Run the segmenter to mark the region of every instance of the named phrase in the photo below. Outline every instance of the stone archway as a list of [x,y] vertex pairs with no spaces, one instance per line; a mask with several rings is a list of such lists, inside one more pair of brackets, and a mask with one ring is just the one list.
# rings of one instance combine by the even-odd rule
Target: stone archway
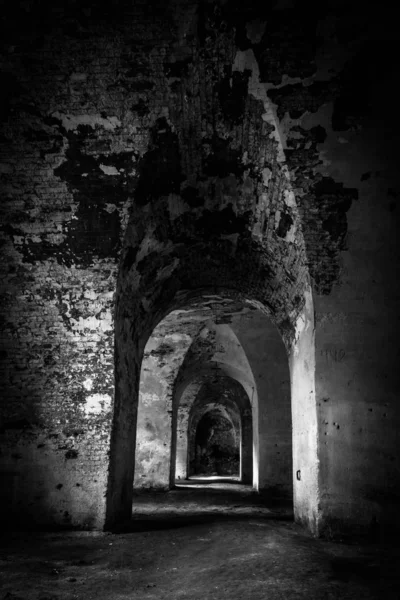
[[242,385],[236,380],[226,375],[217,368],[210,373],[212,380],[205,374],[188,383],[179,400],[179,405],[177,410],[176,447],[176,463],[175,476],[177,480],[187,478],[189,474],[190,436],[190,430],[193,434],[193,423],[201,417],[206,407],[222,407],[230,413],[235,414],[237,411],[238,425],[240,432],[240,480],[244,483],[253,484],[253,437],[252,408],[248,397]]
[[[313,345],[314,337],[312,300],[310,294],[306,299],[303,312],[296,321],[295,335],[289,348],[289,362],[291,374],[293,433],[293,473],[300,471],[300,479],[294,477],[294,508],[296,519],[306,525],[311,531],[316,532],[318,520],[318,467],[317,452],[318,448],[314,388],[314,350]],[[136,422],[135,413],[138,407],[132,401],[135,388],[130,386],[138,386],[139,378],[136,374],[136,385],[133,376],[136,370],[127,368],[129,357],[132,365],[135,364],[134,346],[130,344],[125,348],[127,352],[120,364],[121,379],[119,383],[119,390],[125,395],[118,399],[117,411],[114,416],[113,451],[111,456],[108,506],[109,514],[108,527],[112,523],[111,516],[115,522],[130,518],[131,510],[133,479],[133,463],[135,443]],[[187,307],[193,300],[193,294],[190,301],[187,296]],[[125,339],[123,335],[120,340],[123,345]],[[126,394],[130,388],[132,393]],[[115,493],[119,490],[119,498]],[[124,485],[119,485],[118,480]]]
[[238,478],[240,471],[240,446],[241,442],[240,417],[236,407],[223,405],[216,402],[193,408],[189,422],[188,441],[188,468],[189,476],[197,475],[210,476],[230,475]]
[[189,420],[188,437],[188,471],[189,477],[195,475],[229,475],[238,476],[240,472],[240,450],[241,440],[240,415],[236,405],[224,405],[217,402],[213,402],[198,406],[194,406]]
[[293,433],[293,470],[301,472],[300,480],[294,478],[294,507],[297,520],[305,523],[313,532],[317,531],[319,518],[318,453],[314,366],[314,319],[308,263],[300,215],[285,163],[282,143],[272,106],[260,81],[257,61],[252,51],[242,51],[237,47],[233,29],[228,27],[197,40],[189,51],[192,59],[172,87],[166,82],[162,110],[152,116],[144,149],[138,161],[133,201],[124,239],[117,286],[115,317],[115,397],[107,497],[107,527],[130,517],[134,468],[136,425],[140,372],[145,345],[156,325],[173,310],[189,310],[195,301],[205,297],[228,298],[241,303],[248,301],[268,315],[278,330],[286,348],[290,366]]

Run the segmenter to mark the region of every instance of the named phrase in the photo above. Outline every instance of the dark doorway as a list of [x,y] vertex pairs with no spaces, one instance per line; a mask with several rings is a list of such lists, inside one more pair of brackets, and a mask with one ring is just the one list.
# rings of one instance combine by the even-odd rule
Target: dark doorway
[[193,457],[191,457],[191,472],[196,475],[202,475],[206,476],[215,475],[219,476],[224,475],[239,476],[240,472],[240,436],[232,422],[217,410],[213,410],[206,413],[200,420],[197,426],[195,436],[195,452]]

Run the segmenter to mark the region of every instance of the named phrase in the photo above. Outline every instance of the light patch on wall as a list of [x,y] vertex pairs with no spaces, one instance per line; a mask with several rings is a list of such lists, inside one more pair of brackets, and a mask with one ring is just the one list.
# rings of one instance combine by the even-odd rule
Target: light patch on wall
[[267,167],[265,168],[264,168],[262,172],[263,180],[264,185],[267,187],[271,178],[272,174],[272,170]]
[[158,402],[160,399],[158,395],[157,394],[149,393],[145,393],[141,392],[140,395],[140,399],[139,404],[143,404],[143,406],[151,406],[154,402]]
[[86,401],[84,409],[86,415],[98,414],[105,410],[109,408],[111,404],[111,399],[110,395],[106,394],[92,394],[86,398]]
[[88,378],[83,382],[83,386],[87,391],[91,391],[91,390],[93,386],[93,380],[89,378]]
[[189,343],[191,343],[192,339],[191,336],[188,335],[184,333],[174,333],[166,336],[166,338],[170,341],[176,344],[177,344],[182,341]]
[[46,241],[51,244],[54,245],[59,245],[63,243],[66,237],[66,235],[62,233],[50,233],[45,236]]
[[295,196],[293,191],[285,189],[284,192],[284,200],[285,204],[289,207],[295,208],[296,206]]
[[296,239],[296,229],[294,225],[292,225],[286,235],[284,239],[287,243],[295,243]]
[[56,111],[51,115],[55,118],[61,120],[63,126],[67,131],[76,130],[81,125],[86,125],[95,129],[96,125],[102,127],[107,130],[114,130],[122,124],[116,116],[103,118],[100,114],[86,115],[66,115]]
[[[58,245],[64,242],[66,236],[63,232],[63,222],[65,217],[59,212],[55,210],[52,214],[56,231],[44,233],[43,230],[43,222],[38,218],[34,220],[39,215],[35,212],[30,210],[30,221],[19,223],[19,230],[25,234],[25,236],[13,236],[14,243],[21,243],[26,242],[37,243],[42,243],[44,238],[50,244]],[[20,238],[22,241],[18,242],[16,238]],[[25,210],[22,206],[20,210]]]
[[297,343],[302,333],[308,330],[313,323],[313,306],[312,295],[311,291],[306,289],[304,293],[305,301],[304,307],[295,324],[295,334],[293,343],[293,347],[294,355],[299,355],[299,348]]
[[83,294],[84,298],[94,300],[98,297],[98,294],[92,289],[86,289]]
[[271,137],[277,141],[278,156],[277,157],[278,162],[285,163],[285,158],[281,136],[277,126],[278,121],[273,104],[267,95],[265,84],[261,83],[259,75],[259,68],[253,50],[249,49],[245,51],[237,51],[233,66],[233,71],[243,72],[248,69],[252,74],[249,80],[248,88],[249,94],[253,95],[258,100],[263,102],[265,112],[262,116],[262,120],[273,126]]
[[114,176],[120,174],[118,170],[113,166],[111,166],[100,164],[99,167],[106,175]]
[[110,311],[106,311],[102,314],[100,319],[94,316],[92,316],[85,318],[80,317],[79,320],[71,319],[72,326],[76,331],[95,330],[99,329],[104,332],[113,330],[112,316]]
[[103,208],[103,210],[111,214],[112,213],[116,210],[118,210],[115,204],[108,203],[107,202]]

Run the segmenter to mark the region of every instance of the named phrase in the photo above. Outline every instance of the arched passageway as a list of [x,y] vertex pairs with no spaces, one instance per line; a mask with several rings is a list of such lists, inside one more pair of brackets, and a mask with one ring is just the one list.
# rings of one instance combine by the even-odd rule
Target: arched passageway
[[200,419],[206,410],[214,409],[225,411],[230,419],[235,421],[238,438],[239,463],[237,475],[241,482],[248,484],[253,484],[253,428],[251,403],[243,386],[231,376],[226,375],[226,366],[215,362],[212,369],[203,369],[202,373],[189,383],[183,392],[179,402],[177,413],[176,444],[176,462],[175,477],[177,481],[187,479],[193,472],[190,468],[190,456],[194,454],[194,441],[196,428]]
[[[229,327],[236,330],[238,335],[244,343],[244,348],[249,341],[244,333],[250,334],[252,352],[257,352],[257,346],[254,342],[255,331],[261,335],[261,340],[268,346],[274,338],[266,336],[266,331],[258,327],[254,329],[249,325],[254,318],[256,323],[260,323],[261,318],[270,325],[270,334],[274,332],[275,340],[279,340],[282,352],[280,358],[276,348],[272,354],[270,367],[268,370],[268,363],[262,355],[257,368],[260,373],[270,373],[266,380],[267,386],[263,388],[262,381],[253,389],[251,383],[236,364],[223,365],[227,372],[236,373],[234,379],[238,381],[242,379],[241,385],[247,386],[247,396],[252,396],[253,406],[253,426],[256,421],[256,430],[253,439],[259,442],[253,444],[253,470],[258,473],[258,477],[263,483],[261,489],[273,488],[277,489],[281,486],[292,489],[292,480],[293,471],[291,463],[292,459],[292,447],[287,445],[283,439],[283,446],[280,447],[282,432],[279,428],[275,431],[275,435],[267,436],[265,422],[272,421],[276,427],[280,419],[287,420],[289,414],[289,425],[286,429],[286,436],[290,439],[291,435],[290,420],[290,395],[285,399],[281,391],[286,388],[289,392],[288,381],[281,380],[280,399],[278,394],[277,379],[281,378],[282,374],[274,361],[278,358],[288,373],[288,361],[285,347],[276,329],[271,323],[270,319],[263,313],[250,304],[241,303],[225,297],[221,296],[212,299],[213,307],[216,320],[225,319],[229,316],[231,320]],[[164,401],[164,416],[172,451],[168,450],[169,446],[165,444],[165,437],[158,438],[156,446],[160,447],[159,440],[163,442],[161,453],[166,458],[165,465],[171,476],[162,488],[168,489],[174,480],[174,469],[175,463],[173,459],[176,451],[176,433],[177,421],[173,416],[177,414],[178,406],[173,402],[174,394],[179,397],[179,388],[187,386],[187,379],[199,365],[197,347],[193,340],[202,339],[203,349],[209,357],[216,360],[208,360],[208,367],[215,374],[221,366],[216,359],[220,358],[223,353],[221,346],[217,344],[218,348],[210,352],[210,345],[204,342],[207,338],[204,332],[204,322],[208,323],[207,329],[212,332],[212,338],[221,340],[221,335],[215,338],[216,327],[211,327],[208,308],[210,301],[205,299],[201,301],[192,301],[187,310],[175,310],[174,317],[180,316],[181,323],[190,324],[191,337],[185,341],[185,350],[178,344],[181,354],[179,360],[175,363],[174,381],[168,381],[169,392],[167,405]],[[260,410],[258,395],[260,389],[266,390],[271,384],[272,397],[268,398],[267,394],[263,396],[266,403]],[[286,467],[282,468],[284,463],[279,464],[279,457],[276,461],[270,451],[275,451],[278,458],[281,451],[286,452]],[[166,354],[155,351],[153,354],[164,366]],[[159,339],[164,349],[168,335]],[[163,321],[171,324],[171,313],[169,313],[169,322],[168,317]],[[305,328],[299,331],[299,340],[306,330]],[[295,443],[293,448],[294,460],[296,460],[296,448]],[[294,377],[299,377],[302,372],[300,368]],[[175,330],[176,342],[181,339]],[[296,357],[293,357],[292,367],[296,365]],[[282,482],[282,477],[286,479],[285,485]],[[218,325],[226,328],[226,323]],[[292,379],[292,398],[293,396],[293,377]],[[286,402],[286,411],[282,409]],[[162,327],[162,320],[157,327]],[[275,397],[276,407],[272,401]],[[296,501],[296,490],[293,497]],[[253,403],[256,398],[258,403]],[[295,436],[292,442],[296,442]],[[176,330],[176,319],[174,325]],[[303,383],[307,380],[303,378]]]
[[[50,15],[53,28],[42,17],[46,2],[19,2],[4,40],[2,60],[7,95],[1,121],[2,248],[1,455],[4,519],[91,528],[110,526],[129,515],[133,479],[138,488],[168,489],[173,483],[175,431],[175,383],[206,364],[219,362],[244,388],[253,408],[253,486],[262,491],[274,484],[294,496],[296,517],[315,531],[322,516],[324,528],[391,524],[397,515],[396,494],[400,481],[397,363],[398,266],[397,217],[398,175],[391,143],[397,136],[385,93],[396,76],[386,44],[373,42],[387,37],[382,10],[358,16],[347,3],[327,3],[310,16],[298,2],[259,3],[187,0],[99,3],[57,2]],[[284,354],[253,326],[253,340],[246,336],[248,314],[237,317],[239,305],[256,308],[275,326]],[[190,332],[165,331],[165,319],[175,318],[177,310]],[[286,364],[281,391],[276,392],[269,373]],[[214,336],[215,341],[210,358],[194,356]],[[24,6],[27,28],[19,26],[18,7]],[[230,316],[219,311],[218,304],[231,302]],[[235,336],[244,352],[237,356]],[[225,339],[220,353],[217,339]]]
[[[242,51],[237,46],[233,31],[228,28],[202,40],[202,49],[192,48],[197,56],[170,90],[166,88],[164,112],[153,119],[138,168],[133,202],[125,232],[117,285],[115,319],[115,397],[107,498],[107,527],[130,517],[135,463],[136,429],[140,374],[146,344],[157,325],[175,311],[192,318],[192,323],[204,320],[204,312],[218,324],[244,306],[256,308],[269,318],[278,332],[290,369],[291,408],[293,431],[293,468],[282,459],[288,452],[279,453],[279,441],[269,434],[269,413],[253,411],[254,439],[259,438],[259,455],[254,457],[255,472],[264,475],[258,482],[259,489],[266,487],[271,478],[267,468],[280,460],[282,468],[301,472],[300,479],[293,478],[293,495],[296,518],[315,532],[319,521],[318,447],[315,391],[314,314],[308,265],[300,216],[284,159],[283,147],[273,108],[259,79],[259,67],[253,51]],[[174,467],[169,453],[170,477]],[[219,60],[212,58],[217,47]],[[258,393],[261,377],[253,391]]]
[[188,455],[189,475],[218,476],[224,475],[239,476],[240,468],[240,426],[239,415],[229,411],[221,405],[214,404],[205,406],[200,413],[192,415],[189,431],[189,451]]
[[[188,452],[187,445],[188,420],[193,404],[208,401],[212,398],[214,402],[232,402],[239,407],[242,427],[241,462],[241,482],[252,483],[254,488],[287,497],[292,495],[292,449],[290,393],[290,379],[286,349],[276,329],[266,315],[251,305],[213,298],[196,304],[189,310],[172,312],[156,326],[146,345],[140,379],[135,466],[135,489],[168,489],[174,486],[174,480],[187,477]],[[210,305],[216,315],[212,320],[209,313]]]

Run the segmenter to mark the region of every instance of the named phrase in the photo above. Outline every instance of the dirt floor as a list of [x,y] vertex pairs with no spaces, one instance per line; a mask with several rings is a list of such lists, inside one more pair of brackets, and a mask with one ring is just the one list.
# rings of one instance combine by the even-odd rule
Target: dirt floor
[[155,502],[144,495],[136,499],[134,515],[128,532],[116,533],[76,532],[21,532],[4,534],[0,544],[0,600],[120,600],[124,599],[157,600],[223,600],[270,600],[315,599],[400,600],[400,548],[386,547],[380,544],[334,543],[330,541],[313,539],[292,521],[289,508],[261,506],[251,490],[224,490],[223,486],[196,491],[186,488],[159,495]]

